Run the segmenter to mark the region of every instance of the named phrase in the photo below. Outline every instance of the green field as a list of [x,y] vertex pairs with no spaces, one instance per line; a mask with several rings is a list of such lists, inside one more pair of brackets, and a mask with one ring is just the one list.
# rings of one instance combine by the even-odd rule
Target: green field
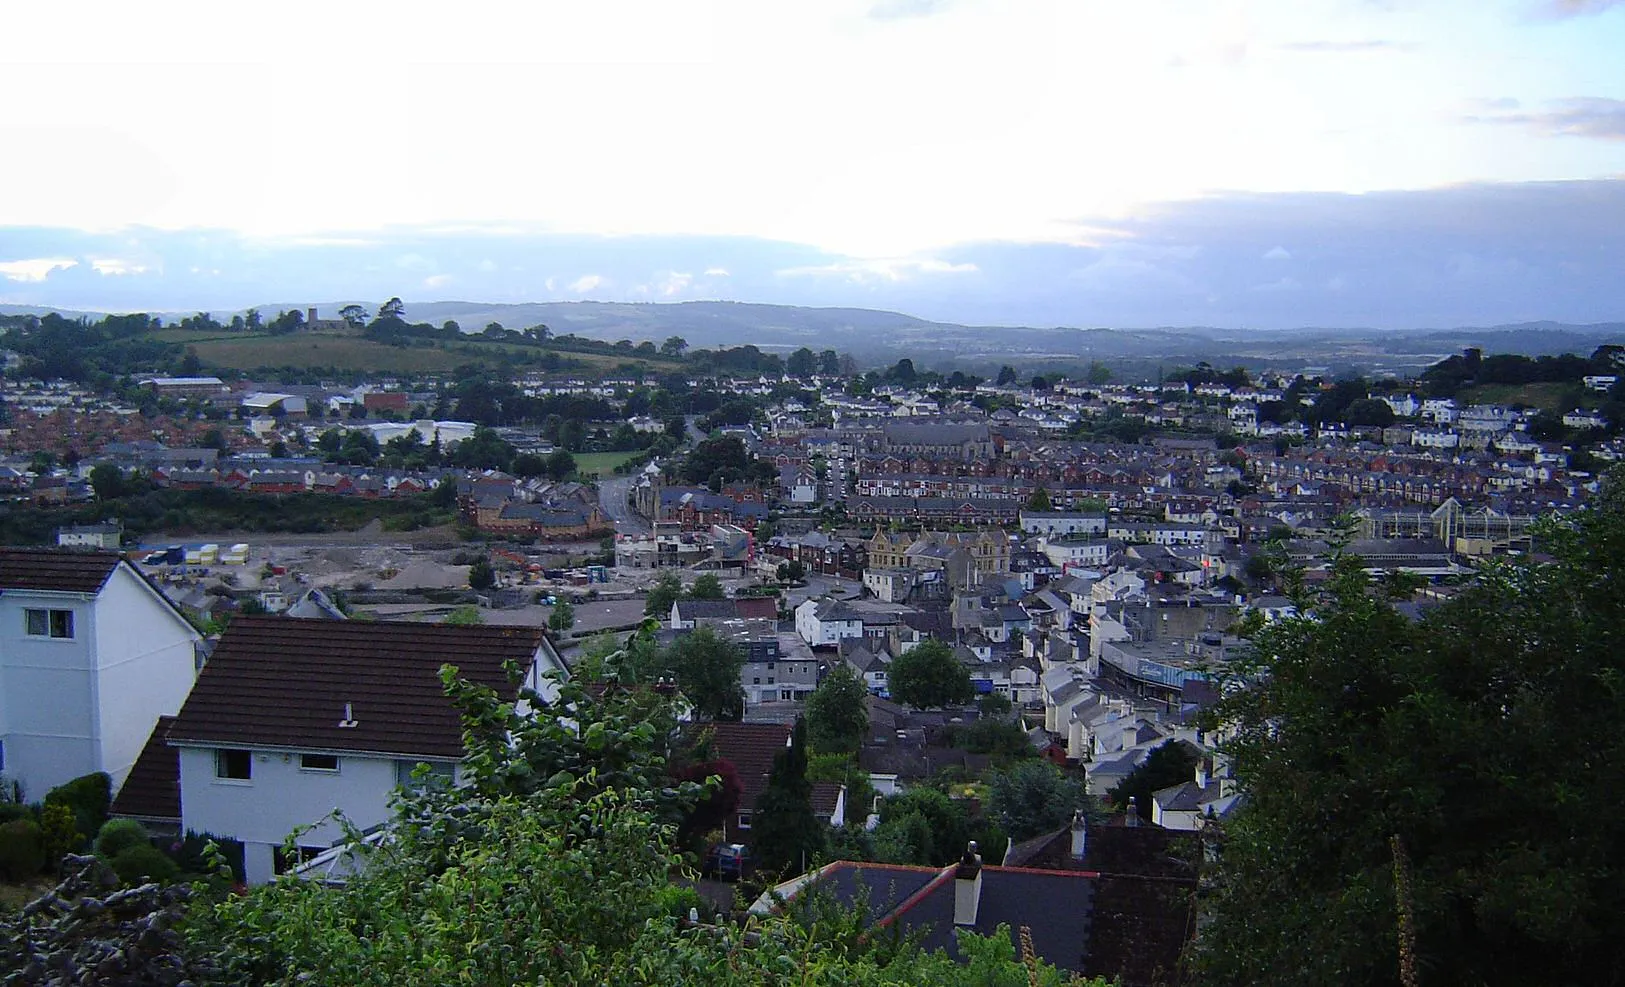
[[641,454],[637,452],[607,452],[603,453],[573,453],[578,473],[584,477],[594,474],[606,478],[613,475],[616,467]]
[[1515,384],[1488,384],[1465,389],[1457,395],[1457,405],[1482,404],[1490,403],[1497,404],[1520,405],[1560,414],[1578,407],[1595,407],[1598,395],[1587,391],[1578,383],[1545,382],[1519,385]]
[[[431,346],[395,346],[351,335],[298,333],[289,335],[200,333],[170,328],[151,334],[156,339],[192,347],[207,369],[251,371],[264,367],[332,368],[338,371],[403,374],[447,372],[467,363],[495,363],[508,354],[524,358],[548,351],[531,347],[470,339],[447,344],[437,341]],[[604,372],[626,363],[663,369],[675,366],[671,361],[624,355],[557,351],[565,364],[561,371]]]

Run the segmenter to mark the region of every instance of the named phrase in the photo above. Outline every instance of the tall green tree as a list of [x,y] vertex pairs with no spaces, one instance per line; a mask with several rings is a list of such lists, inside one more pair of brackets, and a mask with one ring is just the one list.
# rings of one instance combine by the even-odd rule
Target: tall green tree
[[975,696],[967,669],[955,658],[951,649],[941,641],[931,639],[918,645],[896,658],[888,668],[889,691],[894,699],[920,709],[969,703]]
[[1079,779],[1067,775],[1047,760],[1034,759],[1019,762],[1005,770],[994,773],[989,779],[989,811],[1011,838],[1020,841],[1057,829],[1069,822],[1077,808],[1083,805],[1083,787]]
[[1152,816],[1152,796],[1157,791],[1194,780],[1197,754],[1191,746],[1181,741],[1170,740],[1153,749],[1147,756],[1146,760],[1106,794],[1116,809],[1126,809],[1129,798],[1134,798],[1138,816],[1149,821]]
[[812,786],[807,777],[806,723],[798,718],[788,747],[776,754],[767,785],[759,797],[751,818],[751,840],[753,853],[759,865],[774,873],[801,874],[815,863],[826,847],[828,838],[827,827],[815,817],[811,801]]
[[574,626],[575,616],[572,604],[567,599],[560,599],[555,605],[548,618],[548,629],[558,632],[568,631]]
[[669,616],[673,604],[682,596],[683,589],[679,575],[666,570],[657,576],[646,597],[645,614],[663,620]]
[[744,652],[731,642],[719,637],[711,627],[700,627],[679,637],[668,649],[667,664],[684,695],[693,706],[696,714],[707,719],[738,720],[744,713],[744,693],[739,676],[745,660]]
[[869,732],[868,691],[864,683],[845,663],[841,663],[825,677],[807,701],[806,714],[809,739],[814,749],[821,753],[854,753],[861,747]]
[[704,573],[697,577],[689,591],[689,595],[692,599],[701,600],[720,600],[724,598],[724,591],[718,576],[712,573]]
[[1403,963],[1414,964],[1423,982],[1499,984],[1617,982],[1625,964],[1625,887],[1617,878],[1625,859],[1625,737],[1616,727],[1625,717],[1625,499],[1616,473],[1590,508],[1548,526],[1541,536],[1553,562],[1523,560],[1487,565],[1474,585],[1414,623],[1397,613],[1385,594],[1373,592],[1359,559],[1340,555],[1319,598],[1301,600],[1303,616],[1275,621],[1262,630],[1214,718],[1237,731],[1228,747],[1245,804],[1224,827],[1224,841],[1197,957],[1204,984],[1397,984]]

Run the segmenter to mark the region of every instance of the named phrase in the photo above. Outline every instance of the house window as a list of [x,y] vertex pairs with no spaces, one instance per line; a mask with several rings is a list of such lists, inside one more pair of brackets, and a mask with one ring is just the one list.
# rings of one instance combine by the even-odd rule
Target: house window
[[26,633],[31,636],[70,639],[74,637],[74,615],[72,610],[44,609],[29,608],[25,610]]
[[761,679],[759,676],[753,678],[753,685],[761,685]]
[[339,760],[336,755],[326,754],[300,754],[300,769],[310,771],[335,772],[339,771]]
[[737,827],[742,830],[747,830],[751,828],[751,817],[750,813],[739,813],[737,819]]
[[215,755],[216,760],[215,769],[217,778],[231,780],[252,780],[252,765],[251,752],[244,750],[218,749]]
[[775,684],[775,677],[771,676],[767,677],[767,684]]

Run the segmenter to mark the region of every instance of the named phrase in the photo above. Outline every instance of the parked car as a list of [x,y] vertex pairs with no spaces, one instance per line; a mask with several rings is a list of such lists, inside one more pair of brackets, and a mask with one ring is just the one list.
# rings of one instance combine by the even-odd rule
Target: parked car
[[749,850],[744,844],[717,844],[708,850],[701,867],[702,876],[728,881],[738,881],[743,875],[744,871],[749,865]]

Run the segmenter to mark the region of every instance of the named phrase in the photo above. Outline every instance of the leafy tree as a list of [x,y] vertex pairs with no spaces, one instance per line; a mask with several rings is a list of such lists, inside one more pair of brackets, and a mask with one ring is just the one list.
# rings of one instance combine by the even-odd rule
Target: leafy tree
[[846,664],[841,663],[825,677],[807,701],[806,718],[810,741],[815,750],[822,753],[832,752],[855,753],[868,736],[869,722],[867,703],[868,691],[862,680]]
[[683,587],[679,576],[672,572],[667,571],[659,574],[650,588],[646,599],[645,614],[663,620],[670,614],[672,606],[683,594]]
[[726,822],[732,819],[737,812],[743,789],[735,764],[725,759],[712,759],[684,765],[673,772],[673,779],[708,785],[708,794],[687,812],[678,827],[677,838],[679,845],[698,851],[698,842],[715,831],[723,829]]
[[483,626],[484,620],[479,607],[472,605],[465,605],[457,607],[450,611],[442,622],[452,626]]
[[1008,365],[1002,365],[999,370],[996,379],[996,386],[1007,386],[1014,383],[1017,378],[1017,373],[1015,369]]
[[815,817],[811,801],[812,786],[807,778],[806,723],[798,718],[788,747],[776,754],[766,787],[759,797],[751,818],[751,839],[753,852],[759,865],[771,873],[792,874],[805,872],[821,856],[827,842],[827,827]]
[[689,595],[692,599],[701,600],[722,600],[725,595],[719,577],[712,573],[704,573],[697,577],[689,590]]
[[1027,503],[1026,508],[1031,511],[1046,512],[1052,510],[1052,502],[1047,490],[1040,485],[1034,491]]
[[826,376],[839,376],[842,372],[840,357],[835,350],[824,350],[819,353],[818,374]]
[[548,618],[548,628],[556,632],[562,632],[571,629],[575,622],[575,616],[572,604],[567,599],[560,599],[555,605]]
[[668,648],[667,665],[675,676],[680,689],[693,706],[696,714],[704,718],[738,720],[744,713],[744,695],[739,676],[745,660],[744,652],[731,642],[718,636],[710,627],[700,627],[681,636]]
[[810,377],[817,368],[817,357],[808,347],[801,347],[791,353],[786,360],[785,368],[787,374],[793,377]]
[[1013,704],[1007,696],[996,692],[990,692],[978,698],[976,703],[981,719],[987,720],[1008,717],[1013,709]]
[[471,565],[468,577],[469,587],[477,591],[489,590],[496,585],[496,579],[495,572],[488,560],[484,558],[480,558]]
[[1198,753],[1188,744],[1175,740],[1170,740],[1153,749],[1147,756],[1145,762],[1137,767],[1106,794],[1116,809],[1126,809],[1130,796],[1134,798],[1138,816],[1149,821],[1152,816],[1152,797],[1155,792],[1193,780]]
[[109,500],[118,498],[124,494],[124,478],[121,470],[116,466],[109,464],[99,464],[91,468],[89,479],[90,484],[99,500]]
[[1474,585],[1413,623],[1371,589],[1360,560],[1340,553],[1320,594],[1299,601],[1304,616],[1275,621],[1262,630],[1212,719],[1237,731],[1227,750],[1246,803],[1226,824],[1211,906],[1197,956],[1204,984],[1390,984],[1410,961],[1456,984],[1597,983],[1599,972],[1625,969],[1625,889],[1616,878],[1625,825],[1620,812],[1625,743],[1616,726],[1625,714],[1625,653],[1617,644],[1625,618],[1625,498],[1615,473],[1589,508],[1539,532],[1553,561],[1517,560],[1488,565]]
[[1393,410],[1386,402],[1376,398],[1361,398],[1351,402],[1344,412],[1343,419],[1348,425],[1387,427],[1393,424],[1395,417]]
[[361,328],[367,322],[367,313],[364,307],[357,304],[349,304],[342,307],[339,311],[339,317],[343,320],[352,328]]
[[792,583],[799,583],[806,576],[806,565],[798,560],[789,560],[778,565],[775,571],[777,577],[781,582]]
[[673,358],[680,358],[688,348],[688,343],[680,336],[673,335],[667,338],[660,346],[660,351],[662,355]]
[[1045,760],[1035,759],[1022,762],[991,776],[988,809],[1012,839],[1019,841],[1059,828],[1071,819],[1075,810],[1083,804],[1083,786],[1077,779],[1067,776],[1055,765]]
[[930,866],[942,866],[960,858],[971,836],[971,826],[964,804],[935,788],[917,786],[884,801],[874,837],[877,856],[884,862]]
[[918,708],[929,708],[969,703],[975,697],[968,672],[954,656],[949,647],[935,639],[925,641],[897,657],[888,668],[889,691],[896,700]]
[[404,320],[404,305],[399,297],[392,297],[380,305],[377,315],[377,320]]

